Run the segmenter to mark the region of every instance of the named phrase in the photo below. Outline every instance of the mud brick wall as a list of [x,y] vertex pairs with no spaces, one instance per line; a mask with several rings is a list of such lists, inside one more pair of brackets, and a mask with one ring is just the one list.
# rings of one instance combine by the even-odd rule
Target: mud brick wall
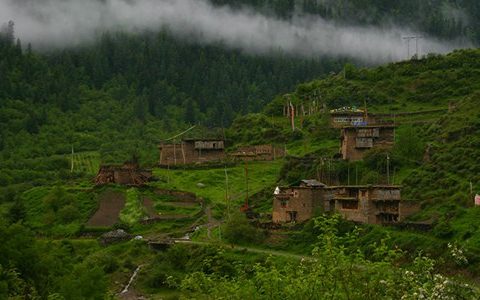
[[160,156],[159,164],[162,166],[169,166],[207,162],[216,161],[220,161],[225,159],[225,153],[223,148],[219,149],[195,149],[195,143],[200,143],[193,141],[185,141],[185,142],[174,144],[164,144],[159,146]]

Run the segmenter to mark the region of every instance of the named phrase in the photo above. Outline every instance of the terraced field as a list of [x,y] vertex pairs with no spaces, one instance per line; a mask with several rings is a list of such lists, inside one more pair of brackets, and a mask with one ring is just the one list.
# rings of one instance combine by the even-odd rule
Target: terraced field
[[125,205],[125,194],[117,191],[107,191],[101,196],[99,208],[87,223],[88,226],[99,227],[108,227],[112,226],[119,221],[120,213]]
[[97,173],[100,165],[100,156],[98,152],[82,152],[80,153],[75,153],[73,156],[73,167],[74,171],[79,172],[85,173],[86,174],[93,175]]

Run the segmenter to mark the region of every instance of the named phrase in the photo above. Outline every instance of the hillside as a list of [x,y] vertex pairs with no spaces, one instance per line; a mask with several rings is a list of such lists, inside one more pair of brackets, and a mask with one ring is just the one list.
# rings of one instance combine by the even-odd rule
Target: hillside
[[2,162],[0,180],[0,186],[24,183],[42,184],[67,176],[83,176],[83,169],[76,169],[74,174],[59,174],[59,170],[68,168],[70,157],[65,156],[73,151],[81,156],[95,157],[93,164],[124,161],[136,154],[145,165],[154,165],[158,159],[157,143],[162,139],[173,135],[197,123],[198,135],[203,135],[214,127],[226,127],[238,115],[259,111],[277,93],[287,91],[299,82],[339,68],[338,64],[330,60],[318,61],[284,56],[280,53],[272,57],[242,54],[238,51],[225,50],[219,45],[193,45],[174,38],[166,32],[156,34],[132,35],[119,33],[102,35],[93,46],[46,53],[32,52],[30,48],[21,48],[21,42],[14,43],[13,26],[0,34],[0,73],[2,77],[0,85],[0,155]]
[[[390,156],[390,180],[403,186],[403,198],[421,203],[423,211],[413,217],[411,221],[432,223],[433,229],[430,234],[416,234],[376,228],[366,228],[364,241],[378,240],[382,236],[391,236],[391,243],[413,252],[420,249],[441,256],[448,243],[454,241],[468,249],[472,265],[480,259],[475,253],[480,249],[480,237],[476,220],[480,215],[480,209],[474,206],[473,196],[480,191],[480,181],[477,161],[480,154],[478,147],[479,112],[478,104],[480,84],[480,50],[468,50],[455,52],[445,56],[431,56],[424,59],[394,64],[371,69],[358,69],[348,64],[342,73],[322,79],[299,85],[294,93],[279,97],[266,108],[266,115],[281,114],[285,100],[308,106],[311,101],[321,99],[331,108],[346,106],[362,107],[366,104],[369,112],[380,114],[397,124],[395,147],[390,151],[370,151],[363,162],[347,163],[338,162],[332,167],[331,174],[319,173],[322,168],[322,157],[330,157],[338,151],[338,134],[325,129],[319,131],[319,116],[305,117],[304,126],[297,134],[304,142],[304,154],[310,153],[311,161],[307,162],[291,158],[281,173],[285,184],[305,178],[333,179],[339,184],[356,183],[369,184],[386,183],[387,177],[386,155]],[[316,238],[302,232],[292,243],[300,243],[299,251],[309,246],[307,240]],[[237,135],[249,137],[257,135],[255,128],[246,129]]]
[[243,5],[254,7],[258,10],[270,12],[272,11],[277,15],[284,18],[290,18],[296,13],[318,15],[328,20],[333,20],[338,23],[353,25],[391,25],[404,26],[415,29],[421,32],[449,40],[460,39],[472,39],[478,43],[480,39],[479,31],[480,27],[479,19],[480,7],[476,0],[444,0],[422,1],[413,0],[393,1],[359,0],[303,0],[299,1],[291,0],[242,0],[238,1],[222,0],[215,0],[211,2],[221,5],[230,5],[236,7]]
[[[279,51],[257,54],[225,46],[222,42],[196,43],[187,36],[180,38],[166,28],[139,33],[115,31],[98,33],[90,44],[59,50],[36,49],[16,39],[14,22],[0,28],[0,299],[67,300],[108,299],[480,299],[480,207],[474,205],[473,197],[480,192],[480,49],[458,50],[446,55],[429,55],[380,66],[370,66],[341,57],[299,57]],[[217,7],[230,6],[247,15],[257,12],[286,24],[294,24],[299,16],[317,15],[337,26],[403,26],[445,41],[480,42],[480,8],[476,0],[388,1],[357,0],[210,0]],[[419,205],[421,210],[400,223],[400,207],[397,218],[370,224],[351,221],[317,207],[305,222],[297,222],[296,211],[285,211],[292,222],[275,224],[273,200],[279,188],[298,185],[304,179],[315,179],[330,186],[365,186],[400,185],[402,200]],[[362,161],[341,160],[341,130],[332,128],[330,110],[345,107],[361,108],[385,122],[392,122],[394,146],[369,149]],[[342,209],[359,211],[359,196],[343,194],[340,201],[357,202]],[[285,113],[293,107],[297,113],[293,121]],[[282,208],[297,196],[292,190]],[[311,193],[312,203],[326,200]],[[129,5],[134,1],[99,1]],[[209,161],[209,152],[221,161]],[[189,143],[177,144],[181,138],[188,138]],[[391,198],[380,198],[382,207]],[[389,186],[389,193],[400,189]]]

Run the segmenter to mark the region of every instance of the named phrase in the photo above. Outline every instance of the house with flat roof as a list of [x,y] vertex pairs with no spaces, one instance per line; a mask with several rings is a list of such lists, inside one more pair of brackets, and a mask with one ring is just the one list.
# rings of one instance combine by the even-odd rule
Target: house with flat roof
[[317,214],[325,211],[329,211],[330,207],[324,207],[330,203],[323,200],[329,198],[329,191],[324,184],[320,185],[305,185],[289,187],[281,187],[277,188],[274,194],[272,217],[272,222],[277,223],[304,222],[308,220]]
[[344,160],[353,161],[357,161],[363,159],[367,151],[373,148],[384,148],[388,149],[393,147],[394,143],[395,127],[394,125],[369,125],[367,126],[344,126],[341,130],[341,143],[340,152]]
[[372,224],[388,224],[402,222],[409,216],[419,211],[419,206],[416,202],[401,200],[401,186],[385,185],[334,186],[327,186],[323,184],[300,185],[300,186],[277,188],[274,194],[272,221],[276,223],[301,222],[305,221],[313,217],[319,213],[330,212],[336,212],[340,214],[347,220],[361,223]]

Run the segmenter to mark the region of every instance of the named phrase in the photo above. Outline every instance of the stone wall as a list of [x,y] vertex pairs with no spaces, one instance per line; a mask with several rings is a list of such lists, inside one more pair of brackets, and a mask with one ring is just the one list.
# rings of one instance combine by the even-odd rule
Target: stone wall
[[[375,224],[390,224],[404,221],[407,217],[419,211],[419,204],[409,201],[402,201],[400,187],[394,186],[337,186],[335,187],[295,187],[281,188],[280,193],[274,196],[272,215],[272,220],[274,223],[301,222],[305,221],[313,217],[316,212],[331,212],[335,211],[342,215],[344,219],[360,223]],[[295,220],[291,219],[295,216]]]
[[275,223],[283,223],[295,221],[296,222],[302,222],[312,218],[317,210],[325,210],[323,198],[324,191],[318,189],[295,187],[290,188],[282,188],[280,194],[275,195],[273,203],[272,220]]
[[399,214],[399,221],[403,221],[410,216],[420,211],[420,204],[416,202],[410,201],[402,201],[401,203],[400,201]]
[[343,160],[355,161],[362,160],[364,157],[366,152],[373,148],[389,148],[393,146],[394,142],[394,126],[379,126],[377,127],[346,127],[342,129],[341,136],[341,152]]
[[149,170],[140,169],[137,164],[131,164],[127,163],[123,165],[107,165],[101,166],[94,180],[96,185],[100,185],[112,183],[123,185],[131,185],[138,186],[146,184],[153,176],[152,172]]
[[163,144],[159,145],[160,156],[159,163],[160,166],[174,166],[179,165],[200,163],[216,161],[221,161],[225,159],[225,153],[223,143],[223,141],[212,141],[190,140],[180,142],[178,143]]

